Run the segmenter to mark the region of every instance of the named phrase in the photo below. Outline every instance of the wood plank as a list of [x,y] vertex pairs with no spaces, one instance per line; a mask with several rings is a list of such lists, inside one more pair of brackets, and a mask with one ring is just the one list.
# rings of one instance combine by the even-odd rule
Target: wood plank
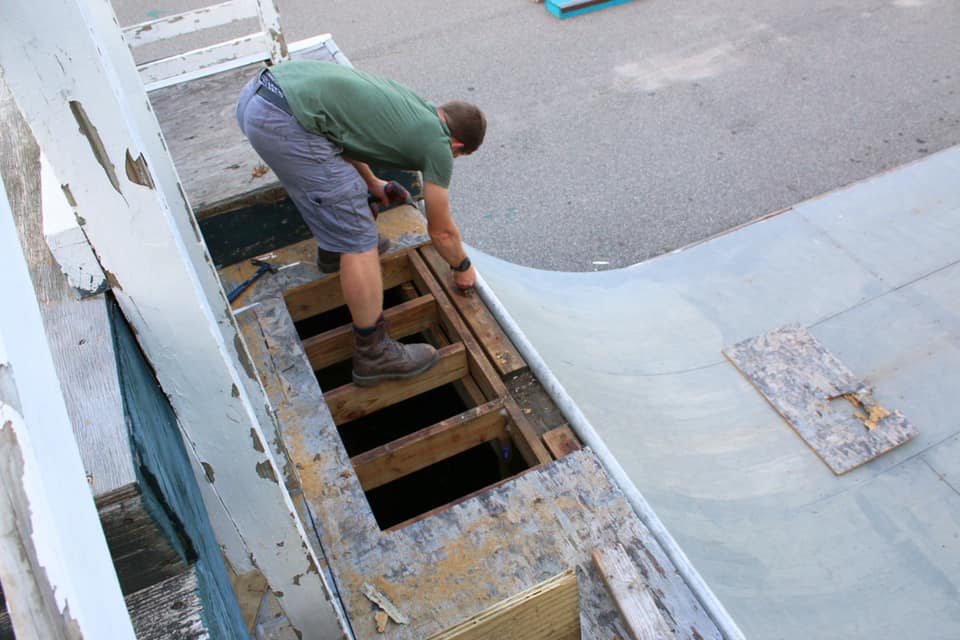
[[[432,295],[421,296],[385,310],[384,315],[390,336],[396,340],[424,331],[438,322],[438,313],[436,303]],[[353,326],[348,324],[302,340],[302,344],[314,370],[319,370],[351,357],[353,350]]]
[[211,631],[205,623],[203,612],[203,604],[198,596],[198,582],[195,567],[190,567],[186,570],[164,581],[148,587],[127,596],[126,603],[138,640],[166,640],[172,638],[188,640],[211,638]]
[[567,424],[550,431],[543,435],[543,441],[556,460],[569,454],[582,448],[582,445],[572,429]]
[[478,295],[465,295],[457,290],[451,278],[449,266],[432,245],[421,248],[420,252],[469,328],[502,377],[527,368],[526,363]]
[[413,281],[420,289],[422,293],[430,293],[436,299],[440,313],[440,323],[451,338],[461,340],[467,350],[470,374],[488,398],[503,398],[516,435],[514,441],[529,466],[550,463],[553,459],[541,442],[532,425],[509,394],[506,386],[446,294],[442,289],[419,252],[411,252],[409,256],[409,264]]
[[868,385],[860,379],[803,327],[790,325],[744,341],[724,350],[724,354],[747,378],[798,434],[837,475],[848,472],[901,445],[919,433],[917,428],[898,412],[890,412],[875,401]]
[[501,400],[493,400],[483,405],[466,410],[460,414],[356,456],[351,461],[363,488],[368,491],[470,449],[485,442],[489,442],[506,436],[506,421]]
[[[341,306],[345,304],[341,288],[339,272],[321,278],[311,283],[287,291],[284,295],[289,312],[295,322],[308,318]],[[411,279],[411,275],[408,258],[410,251],[389,255],[381,260],[381,267],[384,291]]]
[[560,574],[496,604],[453,627],[430,637],[430,640],[579,640],[581,636],[579,604],[579,592],[576,572],[571,568]]
[[594,565],[605,583],[622,617],[630,636],[634,640],[672,640],[675,636],[672,630],[663,617],[658,608],[651,591],[620,543],[615,546],[607,549],[595,551],[592,555]]
[[465,350],[462,344],[456,343],[439,350],[439,361],[428,371],[412,379],[386,381],[372,387],[360,387],[352,383],[344,385],[324,394],[324,399],[337,425],[346,423],[427,391],[452,382],[468,374],[467,362]]

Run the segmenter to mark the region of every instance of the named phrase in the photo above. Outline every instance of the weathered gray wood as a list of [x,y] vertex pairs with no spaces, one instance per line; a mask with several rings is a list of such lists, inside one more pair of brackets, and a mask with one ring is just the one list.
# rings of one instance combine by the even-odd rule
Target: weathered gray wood
[[197,594],[198,589],[197,576],[192,566],[180,573],[156,584],[131,594],[125,598],[137,636],[138,640],[200,640],[212,637],[202,618],[203,605]]
[[829,467],[839,476],[903,444],[918,433],[918,429],[898,412],[889,412],[874,400],[869,386],[826,349],[804,327],[793,326],[773,330],[767,334],[744,341],[724,350],[725,354]]
[[631,640],[672,640],[675,636],[657,608],[653,595],[633,565],[622,546],[618,545],[594,552],[592,557],[594,565],[606,584],[627,626]]
[[148,505],[149,498],[143,495],[135,484],[97,499],[97,508],[123,594],[130,594],[185,571],[188,566],[181,554],[158,524],[154,516],[161,508],[158,504]]
[[103,295],[80,300],[48,248],[43,235],[39,148],[25,125],[15,125],[11,101],[0,102],[0,141],[0,168],[10,199],[21,204],[14,209],[15,221],[41,309],[41,313],[74,432],[94,495],[110,492],[136,481],[119,392],[111,335]]
[[[354,632],[360,639],[379,638],[372,609],[361,588],[368,582],[394,601],[412,621],[409,625],[389,627],[392,638],[423,638],[444,629],[572,566],[587,568],[593,550],[621,543],[650,587],[659,606],[684,640],[717,639],[721,636],[662,551],[588,448],[571,454],[561,460],[526,473],[407,526],[381,532],[369,508],[360,485],[282,299],[266,299],[238,316],[238,321],[258,323],[264,340],[248,346],[278,416],[287,450],[300,478],[304,498],[317,524],[317,532],[330,563]],[[584,638],[625,636],[614,604],[597,573],[583,570],[580,583],[581,617]]]

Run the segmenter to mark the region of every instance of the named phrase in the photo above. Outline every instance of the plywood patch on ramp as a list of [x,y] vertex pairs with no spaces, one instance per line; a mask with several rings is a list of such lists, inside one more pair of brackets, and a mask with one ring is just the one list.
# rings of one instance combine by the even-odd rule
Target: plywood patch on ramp
[[749,380],[830,468],[839,476],[903,444],[918,433],[918,429],[898,412],[890,412],[875,401],[867,383],[857,377],[835,356],[823,347],[807,329],[796,325],[774,330],[764,335],[746,340],[724,350],[724,354]]

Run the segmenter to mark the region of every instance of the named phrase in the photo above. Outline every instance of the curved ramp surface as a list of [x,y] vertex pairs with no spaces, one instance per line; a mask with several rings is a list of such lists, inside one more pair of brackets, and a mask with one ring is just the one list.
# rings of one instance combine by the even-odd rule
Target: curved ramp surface
[[[791,210],[679,252],[621,270],[592,273],[546,272],[519,267],[473,251],[480,272],[748,637],[760,639],[894,638],[957,639],[960,631],[960,413],[955,409],[960,383],[960,150],[953,148],[897,170],[801,204]],[[789,324],[801,324],[873,388],[879,403],[900,411],[920,429],[915,439],[847,474],[836,477],[721,353],[726,346]]]

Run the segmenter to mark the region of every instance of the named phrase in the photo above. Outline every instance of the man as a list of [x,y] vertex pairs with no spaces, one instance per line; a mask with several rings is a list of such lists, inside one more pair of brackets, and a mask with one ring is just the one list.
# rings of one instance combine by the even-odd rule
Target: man
[[320,259],[339,256],[341,284],[354,326],[353,381],[367,387],[383,380],[414,377],[430,368],[439,359],[435,348],[426,344],[405,345],[389,339],[382,313],[382,287],[376,226],[368,201],[368,192],[387,205],[386,182],[372,173],[369,164],[423,172],[428,232],[438,253],[452,267],[454,284],[465,292],[473,288],[477,277],[462,245],[460,232],[451,215],[448,194],[453,158],[474,152],[482,143],[487,122],[475,105],[457,101],[436,107],[397,82],[334,63],[302,60],[283,62],[260,74],[245,87],[238,102],[237,117],[241,130],[287,191],[317,241]]

